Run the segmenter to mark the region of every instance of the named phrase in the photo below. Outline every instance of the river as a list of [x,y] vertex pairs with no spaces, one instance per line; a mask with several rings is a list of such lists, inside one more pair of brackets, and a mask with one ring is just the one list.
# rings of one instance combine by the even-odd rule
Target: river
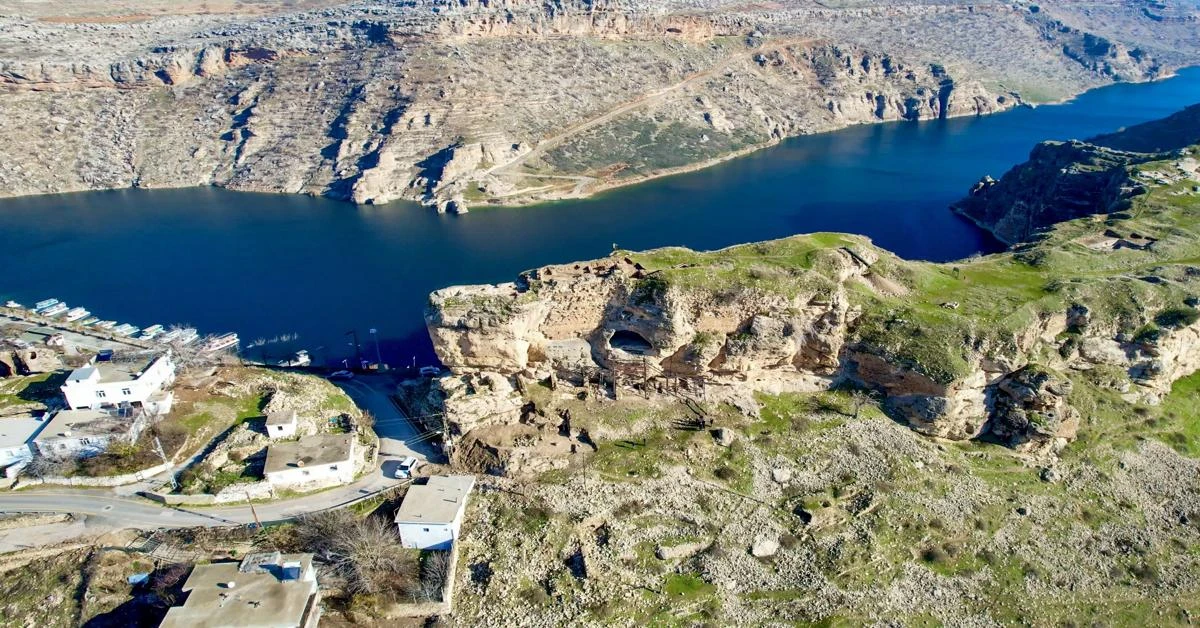
[[[364,356],[375,358],[374,327],[385,361],[395,364],[428,363],[434,359],[421,316],[430,290],[454,284],[509,281],[520,271],[540,265],[605,256],[614,244],[634,250],[675,244],[704,249],[819,230],[860,233],[905,257],[941,261],[1000,250],[996,240],[946,209],[985,173],[996,177],[1026,158],[1034,144],[1045,139],[1080,139],[1163,116],[1200,101],[1200,67],[1157,83],[1112,86],[1089,92],[1066,104],[1020,109],[987,117],[871,125],[788,140],[775,147],[696,172],[664,178],[586,199],[518,208],[480,208],[464,216],[442,215],[406,202],[364,207],[309,197],[234,192],[213,188],[95,192],[0,200],[0,245],[4,261],[0,298],[29,303],[52,296],[89,309],[96,315],[138,325],[188,323],[207,333],[238,331],[247,357],[277,359],[295,348],[308,348],[318,360],[333,363],[354,353],[348,331],[357,331]],[[296,340],[245,349],[253,340],[295,335]]]

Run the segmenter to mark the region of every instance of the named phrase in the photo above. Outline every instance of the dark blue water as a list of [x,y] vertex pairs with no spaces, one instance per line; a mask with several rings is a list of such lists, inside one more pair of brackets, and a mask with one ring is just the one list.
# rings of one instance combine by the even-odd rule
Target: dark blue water
[[298,333],[298,342],[267,345],[268,359],[302,346],[328,362],[353,354],[346,331],[357,330],[368,358],[375,355],[368,329],[378,328],[385,360],[399,365],[433,360],[421,317],[428,292],[452,284],[507,281],[528,267],[607,255],[613,243],[633,250],[674,244],[706,249],[812,231],[843,231],[863,234],[905,257],[942,261],[999,249],[995,240],[947,210],[983,174],[998,176],[1023,159],[1040,140],[1082,138],[1164,116],[1200,100],[1200,68],[1161,83],[1113,86],[1085,94],[1069,104],[1018,110],[984,118],[863,126],[823,135],[794,138],[779,146],[699,172],[662,179],[588,199],[522,208],[478,209],[465,216],[442,216],[407,203],[361,208],[333,201],[293,196],[238,193],[209,188],[157,191],[130,190],[0,200],[0,248],[3,252],[0,298],[28,303],[52,296],[90,309],[97,315],[145,326],[154,323],[190,323],[204,332],[237,331],[245,341]]

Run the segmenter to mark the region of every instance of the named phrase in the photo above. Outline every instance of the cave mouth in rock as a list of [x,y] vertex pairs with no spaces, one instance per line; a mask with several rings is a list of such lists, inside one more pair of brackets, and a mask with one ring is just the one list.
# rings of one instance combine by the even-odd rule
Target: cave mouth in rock
[[653,346],[651,342],[641,335],[635,332],[627,330],[619,330],[614,333],[609,341],[609,346],[614,349],[619,349],[631,354],[640,355],[645,355],[651,352]]

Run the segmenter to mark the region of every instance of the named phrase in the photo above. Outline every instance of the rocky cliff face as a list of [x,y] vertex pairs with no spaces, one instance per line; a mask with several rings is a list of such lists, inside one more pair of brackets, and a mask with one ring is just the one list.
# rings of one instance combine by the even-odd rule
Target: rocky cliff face
[[[531,270],[509,285],[452,287],[432,294],[426,322],[440,359],[456,374],[499,380],[600,382],[606,393],[619,396],[622,390],[723,400],[754,413],[750,392],[808,391],[849,383],[880,392],[891,415],[924,434],[951,439],[992,438],[1024,451],[1053,452],[1073,439],[1084,418],[1075,404],[1078,384],[1119,392],[1129,403],[1157,403],[1175,380],[1200,369],[1200,269],[1196,268],[1200,166],[1189,148],[1174,156],[1127,153],[1075,143],[1040,146],[1029,162],[963,203],[983,207],[977,219],[1014,241],[1044,231],[1012,252],[948,265],[910,264],[854,236],[819,234],[704,253],[667,249]],[[447,407],[464,434],[489,421],[504,423],[521,404],[518,384],[508,384],[501,395],[448,395]],[[474,413],[469,404],[485,404],[488,413]]]
[[[1030,97],[1058,97],[1113,80],[1149,80],[1170,66],[1194,60],[1196,45],[1164,46],[1140,35],[1138,14],[1127,16],[1127,42],[1054,21],[1055,2],[1034,11],[999,5],[970,6],[949,0],[937,3],[826,10],[798,0],[768,11],[717,4],[684,7],[649,2],[483,3],[406,2],[362,5],[325,2],[310,10],[215,15],[181,5],[176,16],[90,14],[72,3],[48,3],[0,17],[0,140],[0,194],[12,195],[123,187],[167,187],[212,184],[238,189],[316,194],[371,204],[402,198],[457,212],[476,202],[514,203],[573,196],[703,164],[796,135],[879,121],[983,114],[1011,107]],[[638,138],[648,134],[672,151],[649,151]],[[1157,25],[1159,39],[1187,25]]]

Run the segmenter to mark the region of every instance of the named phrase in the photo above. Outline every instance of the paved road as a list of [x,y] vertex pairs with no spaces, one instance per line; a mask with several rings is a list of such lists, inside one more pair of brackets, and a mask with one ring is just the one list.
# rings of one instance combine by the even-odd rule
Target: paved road
[[[113,489],[32,489],[0,494],[0,512],[62,512],[88,516],[88,527],[133,527],[150,529],[162,527],[222,526],[253,523],[256,515],[263,523],[289,519],[304,513],[340,507],[403,482],[394,478],[394,469],[402,457],[412,455],[424,459],[438,453],[427,440],[414,443],[419,434],[387,397],[393,385],[390,378],[375,376],[343,382],[343,387],[359,406],[371,412],[376,418],[375,432],[380,436],[380,465],[371,473],[351,484],[292,499],[248,506],[204,507],[162,506],[136,496],[135,491],[151,488],[146,483]],[[152,484],[156,487],[166,480],[156,479]]]

